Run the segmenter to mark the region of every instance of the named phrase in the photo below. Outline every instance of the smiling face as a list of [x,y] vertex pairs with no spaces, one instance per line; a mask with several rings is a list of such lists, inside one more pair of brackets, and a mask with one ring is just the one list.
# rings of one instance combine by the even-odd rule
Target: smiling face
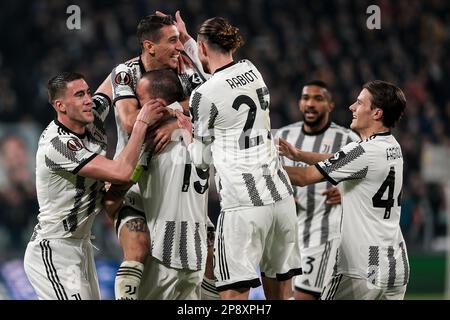
[[352,121],[350,127],[354,130],[358,132],[361,136],[368,135],[364,133],[371,131],[370,130],[373,126],[375,118],[381,117],[376,113],[383,112],[378,108],[371,108],[372,102],[372,95],[367,89],[363,89],[360,93],[355,103],[352,104],[349,108],[352,113]]
[[156,67],[161,68],[167,68],[176,69],[178,66],[178,60],[180,53],[184,48],[179,39],[179,32],[175,25],[165,25],[160,29],[159,34],[159,41],[155,42],[152,42],[148,40],[144,40],[144,46],[146,46],[145,42],[147,42],[148,51]]
[[94,120],[94,116],[92,111],[93,105],[93,101],[90,92],[90,88],[84,79],[78,79],[67,83],[66,88],[62,97],[55,100],[54,104],[59,114],[65,118],[65,120],[78,127],[82,127],[93,122]]
[[316,85],[308,85],[303,87],[302,94],[300,99],[298,103],[304,118],[305,128],[306,131],[313,131],[311,132],[319,131],[328,124],[329,117],[329,113],[333,108],[334,106],[330,99],[326,89]]

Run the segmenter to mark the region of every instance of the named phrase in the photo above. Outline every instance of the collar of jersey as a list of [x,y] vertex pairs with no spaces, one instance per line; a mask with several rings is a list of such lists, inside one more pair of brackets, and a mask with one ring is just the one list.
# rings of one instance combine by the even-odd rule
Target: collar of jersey
[[216,74],[216,73],[225,69],[234,65],[235,64],[237,63],[234,61],[231,62],[215,70],[216,71],[212,74]]
[[391,135],[391,132],[389,131],[385,131],[387,132],[382,132],[376,133],[370,136],[369,139],[374,138],[377,136],[386,136]]
[[85,133],[81,134],[79,134],[71,130],[64,125],[56,119],[54,121],[56,125],[60,127],[65,131],[70,133],[76,136],[81,139],[85,138],[87,134],[87,130],[85,130]]
[[142,76],[145,72],[146,72],[145,67],[142,60],[141,55],[139,55],[139,65],[141,73]]
[[304,127],[304,123],[303,122],[302,128],[302,132],[306,135],[310,136],[314,136],[319,135],[323,133],[330,127],[331,124],[330,120],[326,125],[325,127],[320,130],[316,132],[312,132],[310,133],[305,131]]

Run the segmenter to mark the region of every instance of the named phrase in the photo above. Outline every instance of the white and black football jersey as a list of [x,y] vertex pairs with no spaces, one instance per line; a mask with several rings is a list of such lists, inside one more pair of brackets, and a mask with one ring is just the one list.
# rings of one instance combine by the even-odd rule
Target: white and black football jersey
[[[295,186],[294,190],[297,206],[297,213],[299,221],[299,240],[302,248],[321,245],[340,236],[342,213],[341,205],[330,205],[325,203],[326,197],[321,194],[333,184],[326,181],[302,187]],[[334,153],[338,151],[347,144],[351,142],[360,140],[359,136],[351,130],[338,125],[332,122],[319,132],[313,133],[306,133],[303,127],[305,122],[300,121],[279,129],[276,136],[283,138],[301,150],[312,152],[327,153]],[[282,161],[285,166],[304,167],[308,165],[302,162],[293,161],[283,156]]]
[[206,263],[207,249],[207,213],[209,178],[209,169],[203,170],[195,167],[191,162],[186,147],[182,141],[172,141],[161,154],[152,156],[147,168],[142,174],[139,184],[147,221],[151,237],[152,249],[150,253],[168,267],[197,271],[202,269]]
[[216,70],[210,79],[193,92],[190,101],[190,110],[193,122],[193,129],[194,143],[190,146],[191,158],[199,165],[192,146],[210,143],[213,164],[216,170],[216,184],[220,194],[222,209],[245,206],[261,206],[271,204],[292,194],[292,187],[288,177],[281,164],[271,133],[269,113],[269,106],[270,102],[269,93],[261,74],[249,60],[243,60],[237,63],[234,62]]
[[371,283],[380,287],[388,287],[401,286],[407,284],[409,276],[409,266],[405,242],[399,225],[401,208],[400,199],[403,180],[403,161],[401,147],[393,136],[389,132],[376,134],[365,140],[358,143],[353,142],[344,147],[332,157],[315,165],[325,178],[333,184],[342,183],[343,203],[343,225],[341,239],[341,244],[338,255],[338,272],[348,275],[366,279]]
[[[139,179],[139,188],[151,237],[151,254],[166,266],[174,268],[193,270],[200,270],[204,267],[206,260],[207,202],[209,170],[199,170],[189,163],[185,145],[179,141],[172,141],[160,155],[151,155],[147,152],[140,158],[140,164],[146,168]],[[116,67],[112,74],[114,101],[126,98],[136,98],[135,91],[137,83],[145,71],[144,67],[140,58],[136,58]],[[206,76],[198,65],[197,46],[195,40],[191,39],[183,45],[188,55],[194,61],[192,68],[186,66],[185,73],[178,75],[185,95],[189,96],[196,87],[205,81]],[[119,137],[116,154],[124,147],[128,140],[128,136],[122,128],[119,116],[116,111],[116,118]]]
[[[111,75],[113,99],[113,104],[116,108],[115,102],[121,99],[132,98],[137,99],[135,91],[138,81],[146,71],[141,59],[140,56],[132,59],[124,63],[117,65],[112,71]],[[185,96],[189,96],[194,89],[206,80],[202,68],[193,63],[191,68],[186,66],[183,74],[178,74]],[[117,128],[117,139],[116,156],[121,152],[128,141],[129,137],[128,133],[123,128],[118,112],[114,108]],[[197,47],[196,43],[192,38],[184,44],[185,49],[189,56],[193,53],[197,51]],[[190,59],[196,61],[199,59],[195,56]]]
[[92,224],[95,216],[101,209],[101,205],[103,182],[78,175],[79,170],[96,156],[106,154],[107,138],[103,123],[109,111],[110,102],[108,97],[97,93],[93,98],[94,102],[94,122],[88,125],[84,134],[80,135],[71,131],[57,120],[52,121],[43,132],[40,138],[36,158],[36,184],[37,194],[40,210],[38,217],[38,223],[31,239],[74,238],[82,239],[90,235]]

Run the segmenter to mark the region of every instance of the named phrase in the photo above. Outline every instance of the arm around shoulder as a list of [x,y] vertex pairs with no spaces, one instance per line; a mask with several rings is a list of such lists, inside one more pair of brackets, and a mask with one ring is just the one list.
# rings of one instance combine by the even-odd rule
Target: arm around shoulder
[[137,163],[142,143],[144,142],[147,126],[144,122],[138,121],[134,127],[132,137],[126,147],[116,159],[112,160],[100,155],[93,158],[85,165],[81,168],[78,174],[82,176],[104,181],[108,181],[112,183],[119,184],[128,183],[130,182],[130,178]]

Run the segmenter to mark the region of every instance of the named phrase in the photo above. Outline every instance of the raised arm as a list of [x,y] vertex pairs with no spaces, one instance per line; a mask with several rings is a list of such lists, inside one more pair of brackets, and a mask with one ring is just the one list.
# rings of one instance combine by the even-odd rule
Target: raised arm
[[126,99],[117,100],[115,103],[115,107],[117,111],[124,130],[129,134],[131,134],[134,125],[136,120],[139,113],[139,106],[137,98],[124,98]]

